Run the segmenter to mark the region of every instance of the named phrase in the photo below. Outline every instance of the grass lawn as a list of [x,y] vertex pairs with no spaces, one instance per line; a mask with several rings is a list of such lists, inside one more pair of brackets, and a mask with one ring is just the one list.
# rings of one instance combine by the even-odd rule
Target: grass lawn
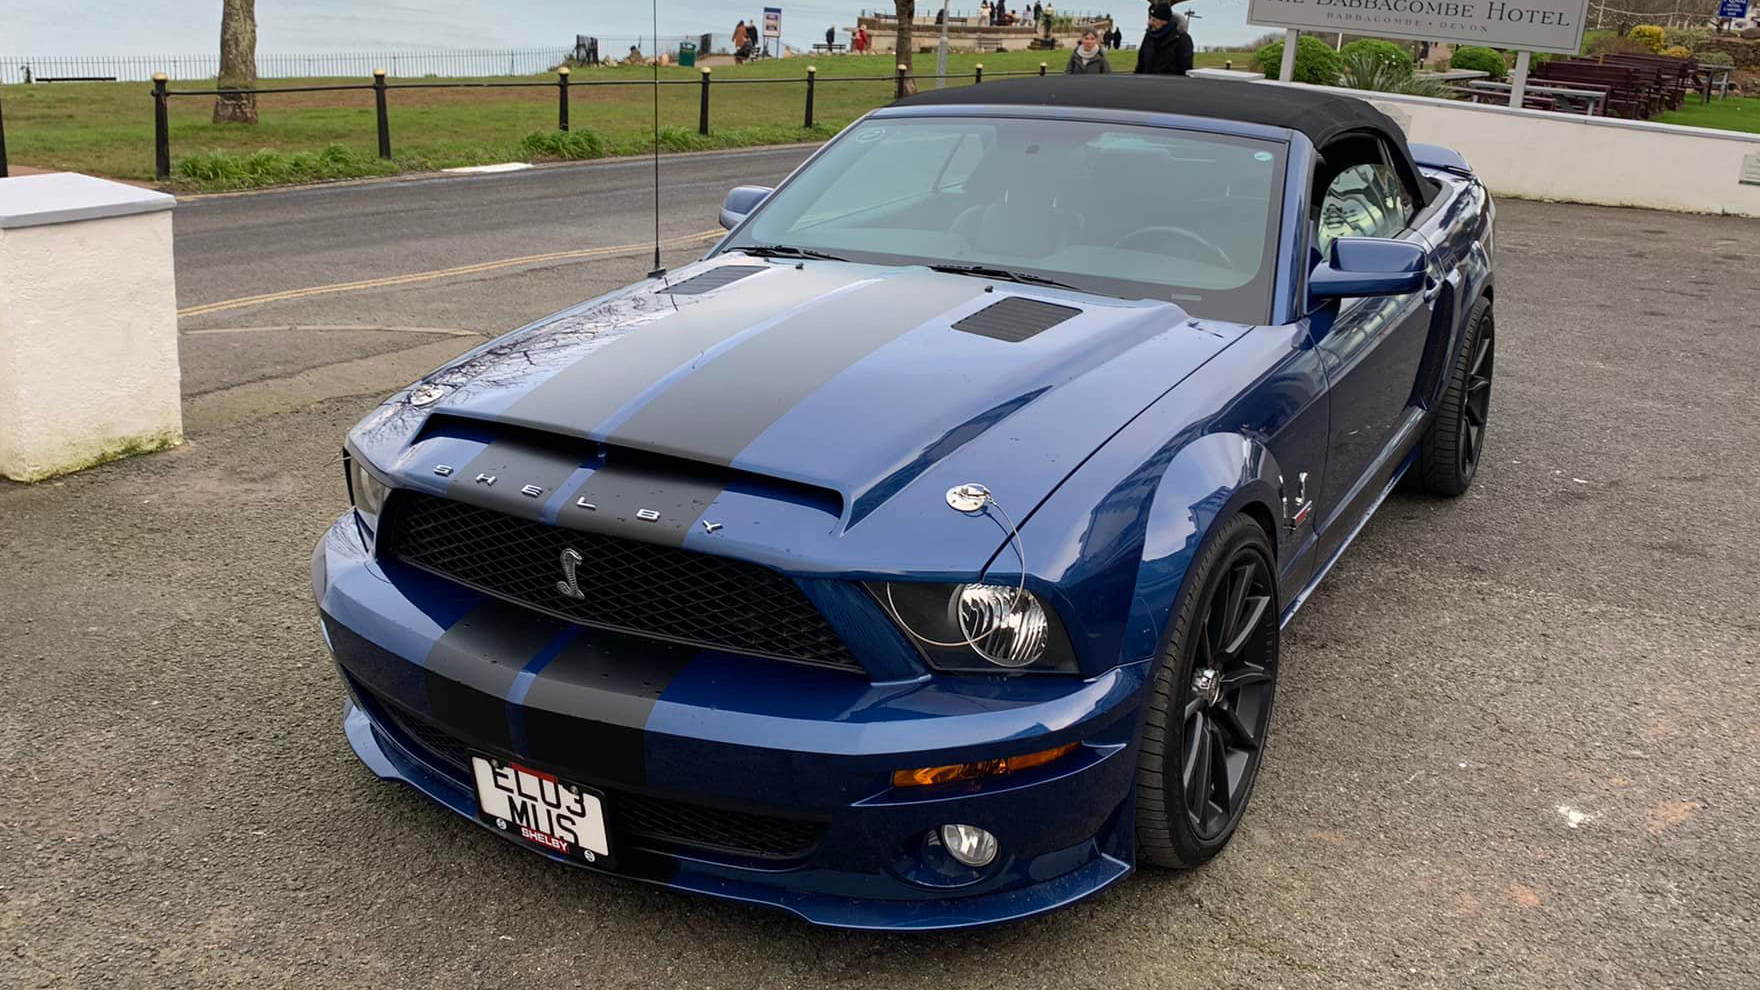
[[1760,133],[1760,98],[1714,98],[1710,104],[1700,104],[1698,96],[1689,95],[1681,110],[1664,112],[1653,119],[1659,122],[1716,129]]
[[[571,141],[557,140],[555,88],[392,90],[387,96],[394,161],[378,160],[373,93],[368,91],[260,95],[258,126],[213,125],[211,97],[172,98],[169,105],[174,190],[212,190],[490,163],[639,154],[649,149],[653,88],[631,85],[571,88]],[[782,143],[826,138],[867,110],[891,101],[892,81],[834,82],[835,77],[889,75],[891,60],[883,55],[775,59],[713,70],[710,137],[697,135],[699,89],[692,84],[660,87],[663,148],[676,151]],[[148,83],[8,85],[3,93],[7,145],[12,163],[135,180],[153,179],[153,106]],[[950,55],[949,73],[969,74],[981,62],[987,73],[1036,71],[1041,60],[1058,72],[1069,55],[1056,51]],[[809,62],[818,68],[814,130],[803,129],[805,84],[727,85],[736,80],[779,78],[803,80]],[[648,80],[650,68],[578,69],[572,81]],[[1199,66],[1247,62],[1244,53],[1199,53]],[[662,68],[662,79],[696,80],[697,69]],[[267,80],[264,87],[365,80]],[[1129,71],[1135,52],[1114,53],[1115,66]],[[934,72],[934,56],[916,56],[917,72]],[[202,89],[211,83],[172,83],[171,89]]]

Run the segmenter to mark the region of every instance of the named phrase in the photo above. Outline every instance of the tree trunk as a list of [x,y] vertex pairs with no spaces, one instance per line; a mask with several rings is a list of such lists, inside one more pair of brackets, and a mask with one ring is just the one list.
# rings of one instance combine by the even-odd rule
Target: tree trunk
[[898,24],[895,48],[897,57],[896,64],[905,66],[904,95],[912,95],[918,92],[914,75],[914,54],[913,25],[916,5],[915,0],[895,0],[896,15]]
[[[254,9],[255,0],[223,0],[218,89],[254,89],[257,81],[255,58],[256,32]],[[222,94],[217,97],[212,118],[215,123],[231,122],[253,124],[259,121],[254,93]]]

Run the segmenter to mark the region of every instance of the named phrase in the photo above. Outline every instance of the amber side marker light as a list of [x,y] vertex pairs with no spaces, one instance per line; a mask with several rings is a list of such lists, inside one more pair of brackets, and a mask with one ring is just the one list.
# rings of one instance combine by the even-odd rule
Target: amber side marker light
[[1081,744],[1073,742],[1055,748],[1022,755],[976,762],[894,771],[891,784],[896,787],[926,786],[1005,775],[1052,762],[1074,751]]

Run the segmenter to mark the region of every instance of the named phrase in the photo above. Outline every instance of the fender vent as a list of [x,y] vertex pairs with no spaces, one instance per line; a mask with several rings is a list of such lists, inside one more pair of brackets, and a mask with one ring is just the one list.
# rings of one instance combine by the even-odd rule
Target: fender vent
[[1081,313],[1079,309],[1016,296],[1006,298],[952,325],[955,330],[1009,342],[1022,342]]
[[692,295],[702,294],[725,286],[749,276],[766,270],[766,266],[725,265],[692,277],[659,290],[661,294]]

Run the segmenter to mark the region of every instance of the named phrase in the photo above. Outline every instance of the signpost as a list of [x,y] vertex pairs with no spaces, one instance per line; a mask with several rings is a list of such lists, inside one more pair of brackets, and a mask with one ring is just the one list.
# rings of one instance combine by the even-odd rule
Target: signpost
[[[1301,30],[1432,41],[1518,50],[1518,59],[1512,84],[1511,105],[1520,107],[1531,51],[1576,55],[1580,49],[1589,0],[1249,0],[1247,21],[1255,25],[1287,28],[1280,79],[1287,81],[1292,77],[1297,39]],[[1722,0],[1727,3],[1747,0]]]
[[[781,33],[781,20],[782,10],[778,7],[765,7],[763,11],[763,38],[768,39],[780,39]],[[780,55],[780,42],[777,49]]]

